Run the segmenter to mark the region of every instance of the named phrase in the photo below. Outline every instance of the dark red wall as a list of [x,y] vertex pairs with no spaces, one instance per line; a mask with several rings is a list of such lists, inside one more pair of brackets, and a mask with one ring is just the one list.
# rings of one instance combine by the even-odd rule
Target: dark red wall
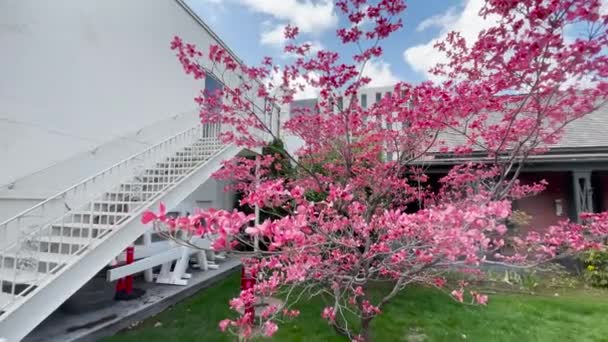
[[[523,184],[527,184],[545,179],[549,183],[546,190],[538,195],[518,200],[514,204],[514,209],[523,211],[532,217],[529,224],[521,230],[532,230],[541,231],[551,225],[555,224],[561,220],[567,219],[569,211],[571,191],[571,174],[567,172],[544,172],[542,173],[526,173],[521,175],[520,179]],[[556,215],[555,199],[561,199],[563,210],[561,217]]]

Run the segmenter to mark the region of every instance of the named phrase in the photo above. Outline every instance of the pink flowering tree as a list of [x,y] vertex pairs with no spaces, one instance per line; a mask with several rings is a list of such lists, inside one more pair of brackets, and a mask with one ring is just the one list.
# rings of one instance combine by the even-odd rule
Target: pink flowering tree
[[[171,44],[186,72],[199,80],[211,72],[225,82],[221,90],[196,96],[202,123],[222,123],[222,141],[254,150],[285,134],[299,137],[305,144],[294,154],[281,150],[254,159],[236,158],[227,162],[216,177],[233,181],[233,188],[244,194],[241,204],[260,208],[272,218],[256,223],[253,215],[219,210],[198,211],[191,216],[172,220],[160,214],[146,213],[145,222],[162,220],[169,236],[185,244],[184,236],[215,234],[215,250],[230,250],[245,243],[255,250],[243,258],[244,267],[258,279],[254,288],[240,293],[229,305],[238,312],[262,297],[277,296],[285,300],[283,307],[268,306],[259,317],[237,316],[221,321],[220,328],[247,338],[258,332],[271,336],[282,321],[298,315],[298,302],[317,295],[327,299],[327,305],[319,314],[339,333],[359,342],[372,340],[371,322],[398,293],[414,283],[445,289],[455,300],[486,304],[488,297],[466,288],[466,283],[448,286],[444,276],[449,272],[482,271],[486,263],[528,268],[598,246],[608,234],[608,214],[585,214],[580,224],[565,221],[542,232],[515,237],[505,226],[512,213],[511,202],[543,191],[547,183],[523,184],[517,180],[527,157],[544,152],[559,140],[565,126],[603,105],[608,93],[607,16],[600,14],[600,0],[487,0],[479,14],[495,25],[479,33],[477,41],[467,41],[455,31],[435,46],[445,59],[431,70],[438,81],[417,84],[397,83],[390,95],[366,109],[357,100],[358,91],[372,80],[363,73],[369,61],[382,55],[381,43],[404,25],[401,19],[406,6],[403,0],[339,0],[335,5],[349,23],[337,31],[337,39],[357,52],[349,57],[328,50],[312,51],[310,44],[297,42],[298,27],[285,27],[286,51],[293,57],[291,64],[278,66],[268,57],[257,67],[243,66],[218,45],[202,51],[176,37]],[[319,90],[319,104],[278,123],[275,107],[289,105],[305,86]],[[428,186],[427,163],[439,156],[458,161],[442,179],[438,190]],[[288,160],[295,167],[289,176],[276,171],[278,160]],[[391,286],[379,296],[370,296],[370,288],[379,281]],[[172,234],[183,230],[190,234]],[[506,254],[505,245],[513,247]]]

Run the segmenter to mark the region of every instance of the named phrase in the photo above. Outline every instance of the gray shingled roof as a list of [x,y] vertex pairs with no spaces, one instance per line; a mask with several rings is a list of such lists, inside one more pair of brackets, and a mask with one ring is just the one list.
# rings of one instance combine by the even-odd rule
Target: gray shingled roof
[[[608,105],[604,105],[595,111],[586,115],[582,118],[569,123],[565,128],[564,133],[560,141],[549,147],[557,149],[580,149],[604,147],[608,148]],[[464,143],[464,138],[461,134],[449,129],[439,135],[439,140],[443,140],[446,146],[457,146]],[[496,113],[496,122],[500,114]]]
[[567,126],[560,142],[552,147],[567,148],[598,147],[608,147],[608,105],[604,105],[595,111],[578,120],[574,121]]

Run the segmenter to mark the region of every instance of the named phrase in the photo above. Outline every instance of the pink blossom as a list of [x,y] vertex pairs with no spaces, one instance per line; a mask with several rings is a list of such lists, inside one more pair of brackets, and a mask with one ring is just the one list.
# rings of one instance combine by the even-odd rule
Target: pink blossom
[[476,302],[481,305],[487,305],[488,297],[487,295],[483,295],[475,292],[472,292],[472,295],[475,301]]
[[264,323],[264,329],[263,327],[264,333],[264,335],[270,337],[274,335],[278,329],[278,327],[275,322],[270,321],[268,321]]
[[325,307],[322,313],[322,318],[331,322],[335,321],[335,312],[333,308],[331,307]]
[[452,296],[456,298],[459,302],[463,302],[464,298],[463,299],[464,291],[463,289],[458,289],[460,290],[453,290],[451,293]]
[[299,28],[295,26],[287,25],[285,28],[284,35],[286,39],[293,39],[297,36],[299,32]]
[[219,327],[222,332],[225,332],[228,328],[233,322],[232,321],[228,319],[225,319],[221,321],[220,320]]

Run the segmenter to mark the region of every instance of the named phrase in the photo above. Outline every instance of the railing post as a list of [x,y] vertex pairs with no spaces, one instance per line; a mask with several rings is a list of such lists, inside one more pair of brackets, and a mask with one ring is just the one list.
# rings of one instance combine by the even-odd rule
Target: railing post
[[[3,240],[1,241],[5,241],[8,246],[8,240],[7,242],[8,236],[8,224],[5,224],[2,226],[3,230]],[[0,262],[1,260],[0,267],[0,273],[4,268],[5,270],[5,265],[6,261],[4,257],[5,256],[0,256]],[[0,293],[4,292],[3,291],[4,285],[5,280],[1,279],[0,280]],[[2,250],[6,250],[6,246],[2,245]],[[2,307],[0,307],[1,311]]]
[[[11,285],[10,295],[15,296],[16,294],[16,284],[18,272],[18,258],[14,258],[13,261],[13,277]],[[21,219],[20,217],[17,221],[18,234],[17,235],[18,241],[22,240],[20,236],[21,232]]]

